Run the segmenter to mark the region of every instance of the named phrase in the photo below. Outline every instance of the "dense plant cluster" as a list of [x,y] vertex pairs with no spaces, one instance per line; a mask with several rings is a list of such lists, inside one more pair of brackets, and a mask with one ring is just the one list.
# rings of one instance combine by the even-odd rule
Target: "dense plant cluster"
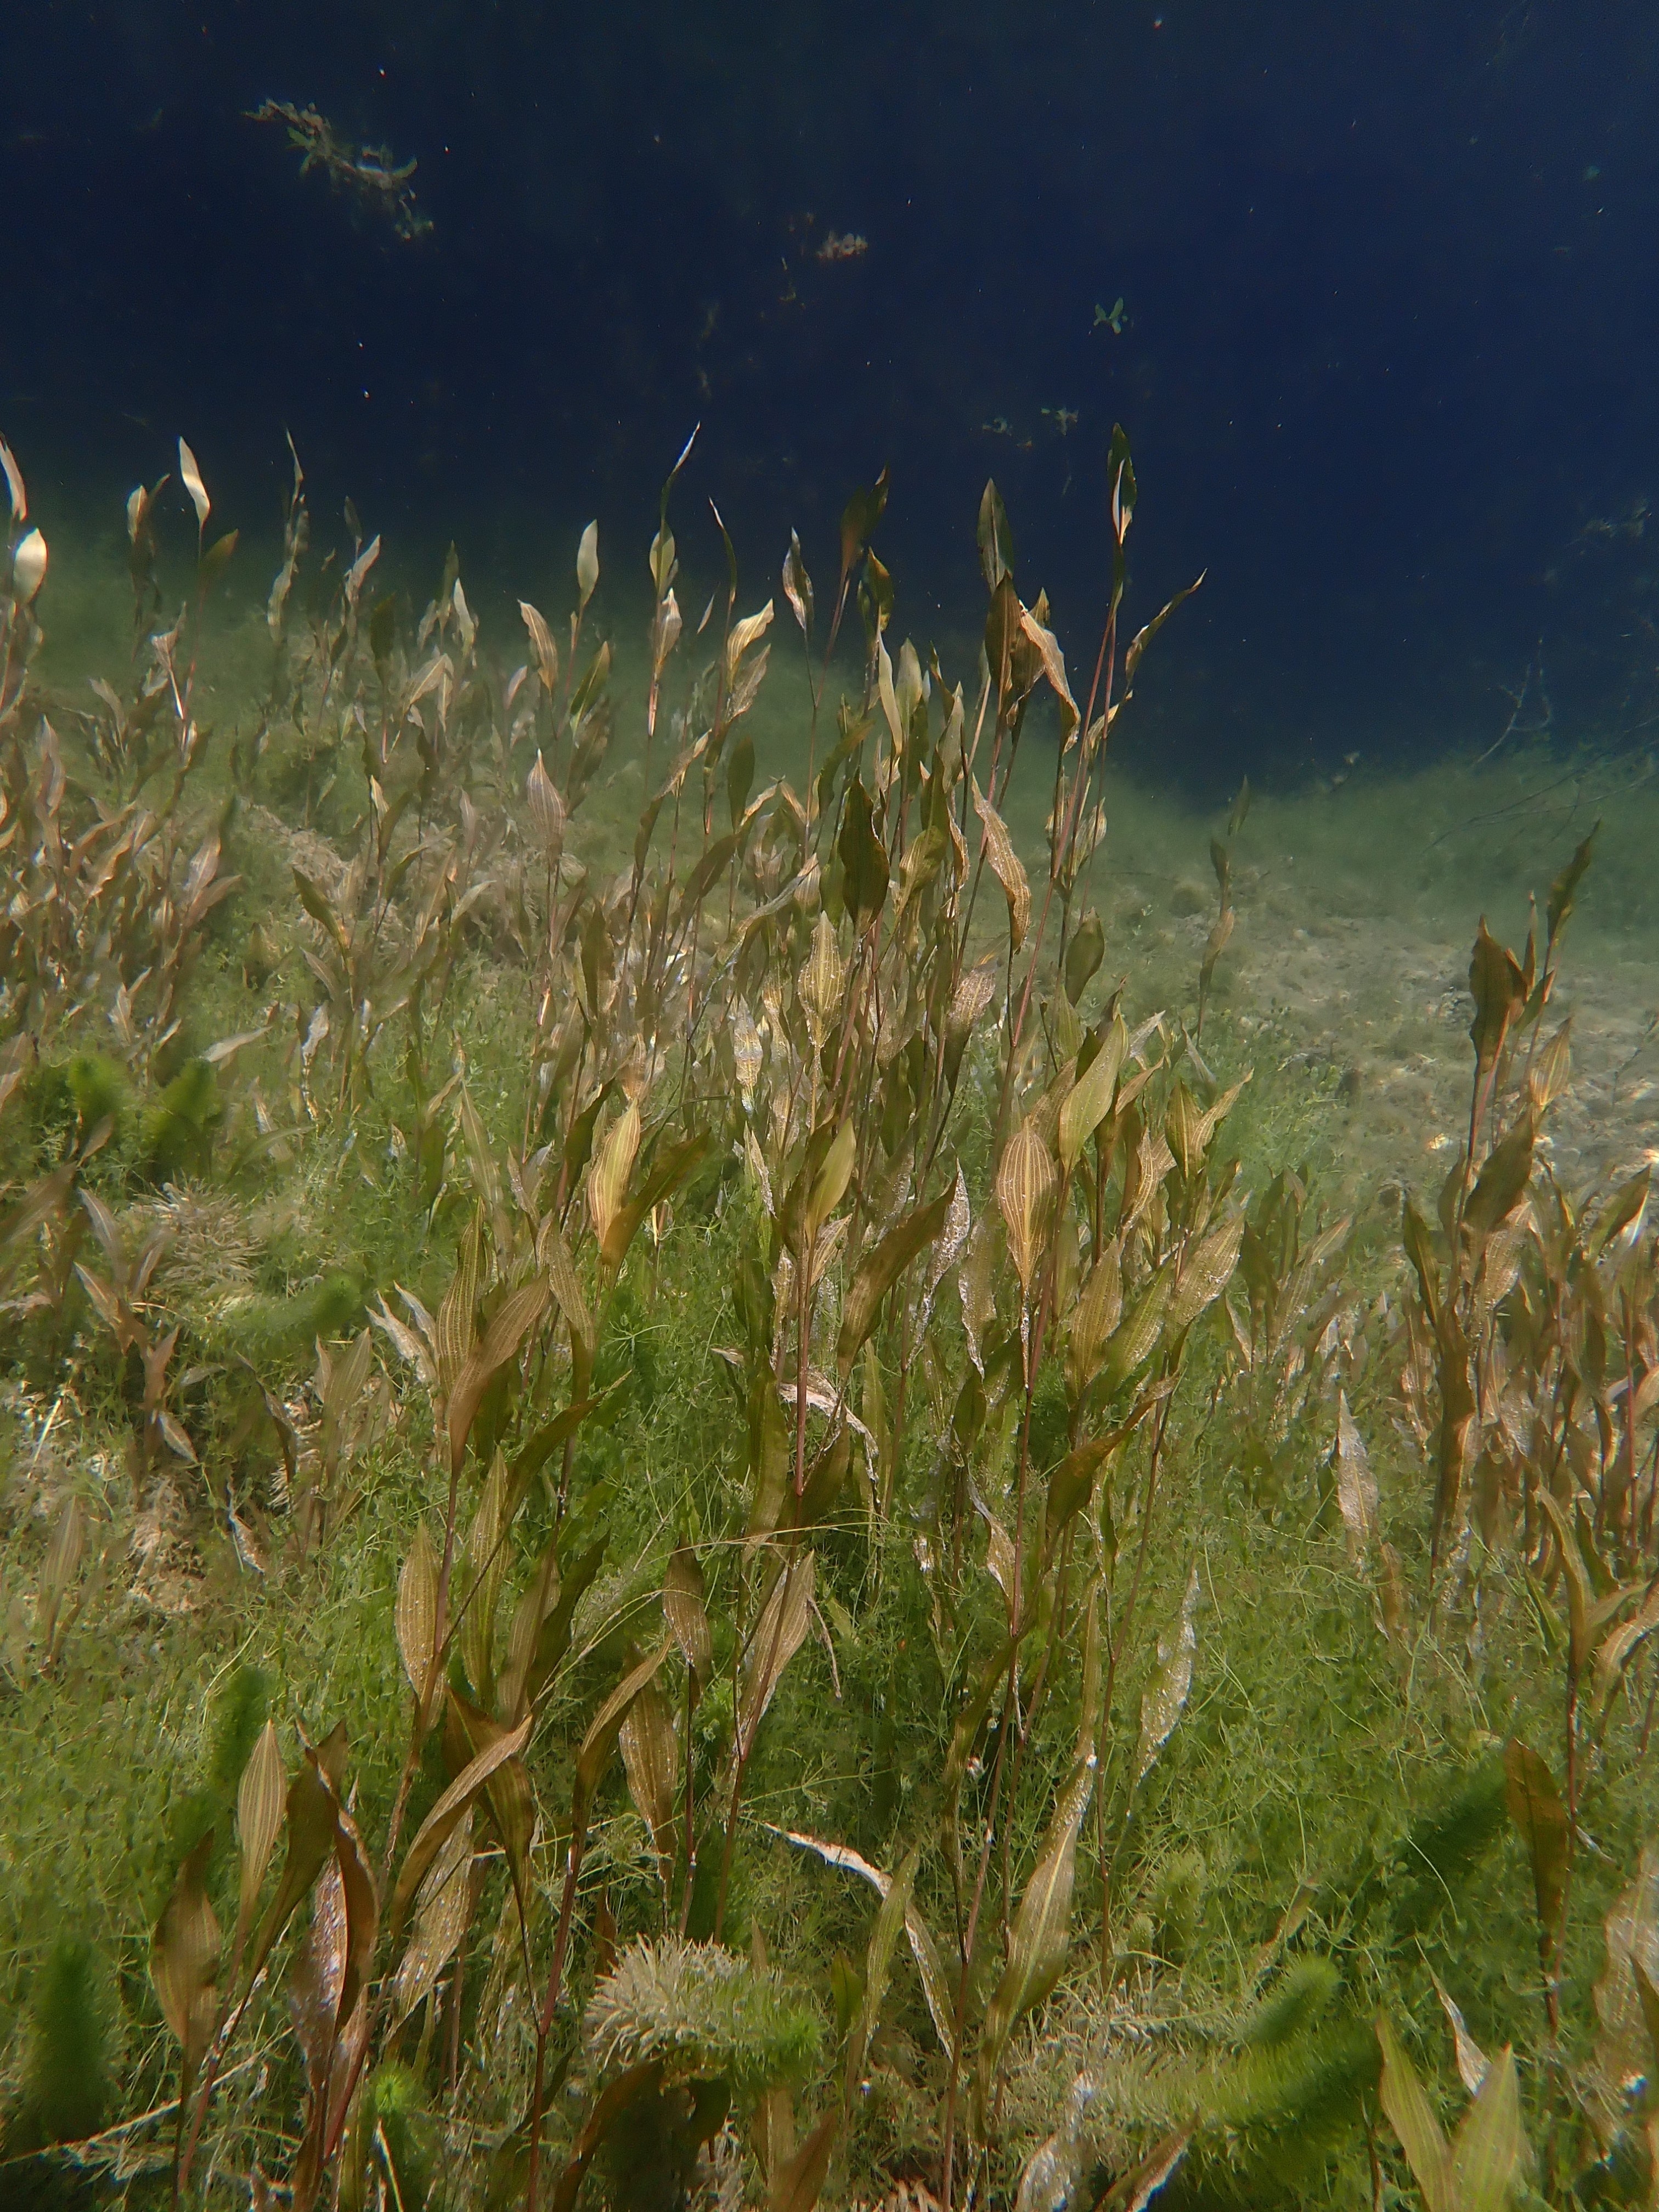
[[[735,556],[690,647],[665,485],[655,538],[635,823],[613,826],[611,644],[593,638],[598,532],[582,535],[567,628],[521,604],[527,658],[509,677],[488,658],[453,556],[420,618],[376,592],[379,538],[318,564],[296,458],[260,708],[214,737],[198,673],[215,591],[234,553],[187,446],[178,467],[198,527],[191,592],[159,623],[161,484],[131,497],[135,677],[65,701],[34,678],[46,554],[15,465],[0,646],[0,1284],[9,1323],[5,1712],[32,1778],[9,1784],[6,2183],[18,2200],[556,2207],[918,2203],[1074,2208],[1372,2202],[1415,2188],[1431,2212],[1487,2212],[1511,2198],[1649,2204],[1659,2175],[1659,1862],[1650,1780],[1659,1304],[1645,1171],[1612,1193],[1564,1192],[1540,1141],[1570,1067],[1554,992],[1588,841],[1550,891],[1541,955],[1476,939],[1470,1121],[1432,1219],[1407,1194],[1395,1237],[1325,1218],[1261,1081],[1202,1028],[1232,927],[1231,815],[1189,1031],[1112,982],[1095,904],[1108,749],[1168,608],[1120,635],[1136,479],[1121,432],[1108,459],[1108,608],[1090,683],[1074,689],[1042,595],[1024,602],[995,487],[979,514],[988,614],[972,690],[894,635],[895,588],[874,548],[886,478],[848,502],[826,620],[795,541],[780,584],[799,637],[802,775],[758,783],[752,714],[774,652],[775,603],[740,615]],[[1038,750],[1049,789],[1042,848],[1020,852],[1011,794]],[[830,690],[853,612],[864,640],[849,696]]]

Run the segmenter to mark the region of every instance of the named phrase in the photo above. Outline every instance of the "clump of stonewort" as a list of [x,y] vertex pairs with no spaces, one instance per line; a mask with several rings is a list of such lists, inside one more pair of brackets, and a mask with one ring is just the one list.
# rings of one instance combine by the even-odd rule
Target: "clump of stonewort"
[[363,208],[390,222],[398,238],[411,241],[430,234],[433,223],[419,209],[410,181],[418,162],[396,163],[388,148],[356,144],[341,135],[312,105],[301,109],[289,102],[267,100],[250,113],[250,120],[285,124],[290,145],[301,153],[301,175],[316,168],[325,172],[334,188],[345,191]]

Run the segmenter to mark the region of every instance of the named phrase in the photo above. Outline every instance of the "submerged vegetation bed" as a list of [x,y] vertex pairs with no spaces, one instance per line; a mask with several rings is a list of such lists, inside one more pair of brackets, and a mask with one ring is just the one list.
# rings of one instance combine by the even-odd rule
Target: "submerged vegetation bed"
[[[592,637],[598,533],[583,533],[567,628],[524,603],[525,665],[492,665],[453,560],[419,619],[375,588],[379,539],[318,563],[297,459],[258,704],[210,730],[198,671],[231,538],[181,445],[198,555],[186,605],[161,623],[159,487],[132,495],[133,670],[73,697],[38,676],[47,556],[15,462],[0,635],[0,1283],[4,1310],[0,1960],[6,2203],[416,2207],[1068,2206],[1651,2204],[1659,2182],[1659,1794],[1653,1781],[1659,1315],[1646,1172],[1589,1191],[1557,1181],[1547,1128],[1571,1077],[1559,960],[1593,841],[1565,860],[1519,960],[1480,924],[1469,973],[1473,1060],[1462,1139],[1429,1194],[1340,1213],[1309,1171],[1298,1076],[1207,1015],[1226,977],[1242,793],[1223,838],[1188,1020],[1143,1003],[1101,909],[1106,755],[1164,611],[1120,633],[1135,476],[1121,434],[1109,458],[1108,613],[1076,690],[1042,597],[1023,602],[995,488],[979,515],[988,617],[969,684],[895,637],[895,586],[874,550],[885,479],[851,501],[825,608],[793,542],[781,571],[806,772],[760,782],[750,719],[775,646],[775,602],[740,616],[737,575],[688,637],[664,489],[637,761],[647,801],[623,838],[588,823],[612,734],[611,645]],[[1021,852],[1010,780],[1045,744],[1046,833]],[[837,641],[859,625],[861,677],[832,702]]]

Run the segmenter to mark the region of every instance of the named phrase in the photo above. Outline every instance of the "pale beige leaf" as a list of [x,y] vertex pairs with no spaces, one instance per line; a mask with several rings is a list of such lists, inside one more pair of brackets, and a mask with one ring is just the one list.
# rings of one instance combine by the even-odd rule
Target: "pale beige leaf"
[[529,602],[520,600],[519,606],[537,662],[539,678],[545,691],[550,697],[557,691],[559,661],[556,646],[546,621],[536,607]]
[[814,1048],[822,1053],[841,1006],[846,970],[839,951],[835,928],[825,914],[821,913],[815,928],[808,956],[799,973],[797,989]]
[[27,503],[24,481],[10,449],[3,440],[0,438],[0,474],[3,474],[8,489],[11,515],[14,521],[21,522],[27,519]]
[[1092,1753],[1079,1763],[1057,1800],[1037,1862],[1021,1899],[1010,1936],[1007,1964],[988,2008],[981,2046],[977,2086],[980,2123],[982,2130],[994,2083],[1009,2035],[1019,2019],[1051,1991],[1063,1968],[1068,1947],[1078,1834],[1094,1787],[1095,1761]]
[[216,1983],[220,1951],[220,1929],[205,1888],[205,1869],[213,1838],[210,1829],[184,1861],[152,1938],[149,1967],[164,2019],[181,2049],[183,2072],[186,2083],[192,2081],[211,2033],[216,2006]]
[[204,529],[210,512],[211,503],[193,453],[181,436],[178,447],[180,478],[191,499],[196,512],[199,530]]
[[593,1325],[570,1253],[561,1232],[556,1214],[549,1213],[538,1236],[538,1256],[546,1273],[550,1287],[574,1336],[592,1353],[594,1339]]
[[544,862],[550,867],[556,864],[562,852],[568,819],[563,802],[547,772],[539,748],[526,782],[526,801],[532,825],[541,845]]
[[1176,1629],[1171,1638],[1158,1639],[1157,1669],[1141,1699],[1140,1729],[1135,1782],[1143,1780],[1176,1726],[1190,1692],[1196,1644],[1194,1618],[1199,1590],[1198,1569],[1193,1566]]
[[998,1169],[995,1192],[1025,1299],[1029,1302],[1038,1261],[1046,1245],[1058,1177],[1052,1155],[1029,1116],[1009,1139]]
[[1461,2009],[1437,1980],[1435,1987],[1453,2034],[1457,2069],[1467,2093],[1473,2098],[1480,2093],[1492,2063],[1469,2034]]
[[1104,1348],[1121,1318],[1122,1297],[1121,1250],[1115,1239],[1106,1245],[1085,1283],[1073,1311],[1067,1351],[1067,1382],[1073,1400],[1080,1399],[1098,1370]]

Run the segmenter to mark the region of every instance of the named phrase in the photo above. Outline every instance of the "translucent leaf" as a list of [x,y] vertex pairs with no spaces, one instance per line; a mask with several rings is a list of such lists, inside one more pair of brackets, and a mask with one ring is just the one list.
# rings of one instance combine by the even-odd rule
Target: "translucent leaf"
[[1047,1243],[1058,1178],[1052,1155],[1028,1116],[1009,1139],[998,1169],[994,1189],[1024,1297],[1029,1304],[1038,1261]]
[[1174,1636],[1158,1642],[1157,1670],[1141,1700],[1140,1730],[1135,1779],[1137,1785],[1144,1778],[1174,1729],[1190,1692],[1196,1644],[1194,1617],[1199,1590],[1197,1565],[1191,1571]]
[[185,2095],[205,2052],[216,2013],[220,1930],[205,1889],[205,1872],[214,1838],[210,1828],[184,1861],[152,1937],[150,1973],[164,2018],[182,2050],[181,2066]]
[[181,436],[178,447],[180,478],[191,499],[197,515],[199,531],[204,528],[210,512],[210,501],[193,453]]
[[505,1731],[470,1761],[433,1806],[406,1855],[393,1894],[389,1912],[390,1924],[395,1934],[443,1844],[497,1768],[521,1753],[528,1741],[534,1717],[527,1714],[516,1728]]
[[1458,2212],[1502,2212],[1518,2177],[1526,2149],[1520,2116],[1516,2074],[1511,2050],[1507,2045],[1490,2066],[1480,2090],[1459,2126],[1452,2146],[1452,2167]]
[[1354,1423],[1343,1390],[1338,1389],[1338,1430],[1334,1459],[1338,1505],[1342,1517],[1351,1559],[1358,1565],[1366,1557],[1376,1536],[1377,1491],[1364,1442]]
[[1010,1936],[1008,1961],[988,2008],[981,2046],[977,2088],[982,2133],[992,2088],[1009,2035],[1019,2019],[1051,1991],[1063,1969],[1068,1947],[1078,1834],[1094,1786],[1095,1762],[1092,1753],[1079,1763],[1058,1799],[1038,1858],[1021,1899]]
[[47,545],[39,527],[30,529],[18,543],[13,556],[12,573],[12,589],[14,599],[19,605],[27,606],[33,603],[43,583],[48,563]]
[[671,1554],[665,1573],[663,1600],[665,1619],[686,1662],[702,1685],[709,1681],[713,1667],[712,1643],[707,1614],[703,1577],[695,1553],[688,1545],[681,1544]]
[[1060,1111],[1059,1148],[1062,1167],[1069,1175],[1097,1128],[1110,1109],[1119,1073],[1127,1052],[1127,1032],[1120,1017],[1115,1018],[1093,1060],[1067,1094]]
[[603,1245],[623,1204],[641,1139],[641,1120],[637,1103],[631,1100],[610,1129],[589,1171],[587,1188],[588,1207],[596,1238]]

